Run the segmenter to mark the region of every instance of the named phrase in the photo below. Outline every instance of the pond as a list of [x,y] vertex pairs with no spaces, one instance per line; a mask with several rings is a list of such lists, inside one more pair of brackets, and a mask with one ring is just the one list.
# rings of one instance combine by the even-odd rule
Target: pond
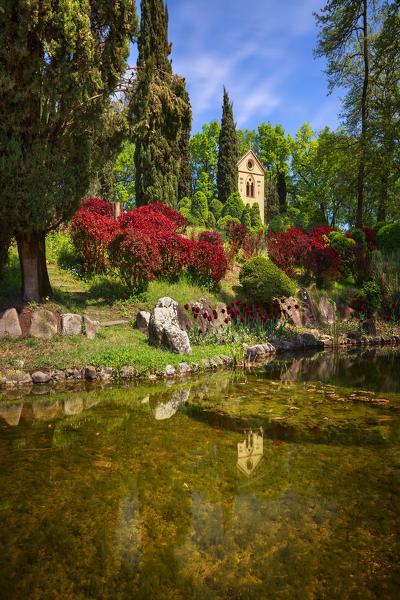
[[398,599],[400,591],[400,353],[392,350],[367,350],[337,354],[323,353],[307,356],[274,358],[250,372],[206,374],[196,379],[98,389],[88,386],[77,391],[53,391],[41,396],[3,396],[0,405],[0,581],[0,597],[9,600],[158,599],[274,599],[285,600]]

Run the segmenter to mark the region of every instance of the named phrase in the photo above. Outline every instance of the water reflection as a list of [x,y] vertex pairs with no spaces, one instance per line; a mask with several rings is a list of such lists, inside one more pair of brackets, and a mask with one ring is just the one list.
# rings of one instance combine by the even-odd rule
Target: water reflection
[[237,444],[237,453],[238,457],[237,461],[237,465],[240,471],[249,478],[253,474],[259,465],[263,457],[263,428],[261,427],[256,431],[254,433],[252,429],[245,431],[246,437],[244,441]]

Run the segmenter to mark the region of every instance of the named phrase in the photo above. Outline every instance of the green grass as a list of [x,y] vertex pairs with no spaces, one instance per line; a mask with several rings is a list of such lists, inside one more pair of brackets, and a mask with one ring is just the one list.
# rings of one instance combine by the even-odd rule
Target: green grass
[[12,367],[18,365],[20,361],[24,361],[23,370],[30,370],[42,367],[50,368],[63,369],[75,366],[81,368],[87,365],[108,366],[118,369],[126,365],[134,366],[140,373],[154,373],[158,371],[162,371],[167,364],[176,365],[180,362],[200,362],[204,358],[209,358],[221,354],[231,355],[231,351],[237,352],[237,345],[220,345],[214,344],[203,346],[193,346],[193,355],[180,355],[174,354],[163,348],[153,347],[148,344],[147,336],[131,327],[123,326],[104,328],[94,340],[89,340],[83,336],[75,336],[71,337],[58,335],[49,340],[45,340],[29,337],[12,339],[8,338],[2,339],[0,354],[0,367]]

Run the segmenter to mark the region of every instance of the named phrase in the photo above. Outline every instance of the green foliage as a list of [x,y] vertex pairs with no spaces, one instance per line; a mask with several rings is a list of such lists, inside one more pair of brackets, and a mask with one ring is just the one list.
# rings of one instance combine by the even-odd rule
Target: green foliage
[[[238,176],[237,169],[238,152],[236,130],[233,118],[233,110],[226,90],[224,87],[223,110],[219,140],[218,165],[217,180],[218,198],[224,205],[230,196],[237,191]],[[241,218],[241,215],[236,218]]]
[[212,198],[208,201],[208,205],[209,211],[211,211],[217,220],[221,217],[223,208],[223,204],[216,198]]
[[348,277],[351,273],[349,258],[349,249],[357,243],[353,238],[348,238],[344,236],[341,232],[337,231],[332,231],[329,236],[329,242],[332,249],[337,252],[341,260],[342,269],[342,273],[343,277]]
[[193,197],[191,204],[191,212],[193,216],[199,223],[206,224],[208,219],[208,206],[207,199],[206,195],[202,192],[198,190]]
[[226,231],[229,221],[233,221],[240,224],[240,220],[239,219],[228,214],[223,217],[222,217],[217,221],[217,225],[218,229],[225,231]]
[[386,252],[391,252],[395,251],[400,250],[400,223],[395,223],[397,224],[392,224],[383,226],[378,232],[377,237],[377,248]]
[[366,247],[366,236],[363,230],[361,229],[354,229],[351,233],[352,238],[356,243]]
[[251,227],[256,231],[258,231],[263,228],[263,224],[260,215],[259,205],[256,203],[252,205],[251,210]]
[[366,306],[365,312],[370,315],[379,310],[381,306],[382,300],[382,295],[381,290],[377,283],[373,281],[368,281],[363,284],[357,297],[357,302]]
[[117,201],[123,202],[126,209],[132,209],[135,205],[135,166],[134,161],[135,147],[133,143],[127,140],[125,140],[122,145],[121,151],[117,158],[113,168],[115,196]]
[[247,204],[242,214],[241,223],[247,227],[248,229],[251,228],[252,223],[251,222],[251,215],[252,217],[251,209],[249,204]]
[[297,288],[295,282],[291,279],[269,259],[264,257],[256,257],[246,262],[241,269],[239,279],[246,297],[250,300],[258,302],[271,302],[274,298],[294,296]]
[[178,208],[180,211],[185,208],[186,210],[187,208],[190,212],[191,206],[191,199],[188,197],[183,197],[178,204]]
[[388,224],[384,221],[379,221],[372,226],[372,229],[377,235],[378,233],[382,227],[383,227]]
[[[204,124],[201,131],[192,136],[190,143],[191,165],[193,175],[192,184],[192,189],[194,194],[199,189],[204,192],[209,198],[217,193],[216,183],[218,156],[218,146],[220,131],[220,124],[216,121],[212,121],[208,124]],[[212,196],[208,196],[209,192]]]
[[184,79],[173,74],[169,56],[171,49],[168,39],[168,14],[162,0],[143,0],[141,4],[141,23],[138,41],[138,73],[135,93],[131,97],[129,112],[135,144],[136,191],[136,205],[140,206],[151,203],[157,202],[176,207],[180,198],[188,195],[190,174],[189,159],[189,134],[191,126],[191,109]]
[[210,210],[208,213],[208,217],[207,222],[206,224],[208,228],[215,229],[216,227],[216,219],[214,215]]
[[226,202],[223,207],[222,216],[224,217],[228,215],[236,218],[240,223],[242,216],[243,212],[245,208],[244,204],[240,195],[236,190],[227,198]]

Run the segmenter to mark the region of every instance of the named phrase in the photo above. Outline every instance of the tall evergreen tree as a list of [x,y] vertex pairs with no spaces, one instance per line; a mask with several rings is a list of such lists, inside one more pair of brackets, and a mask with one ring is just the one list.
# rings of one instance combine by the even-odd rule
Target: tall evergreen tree
[[315,15],[320,28],[319,41],[315,54],[327,58],[327,74],[331,91],[337,85],[348,88],[348,96],[344,104],[347,120],[353,133],[358,135],[357,203],[356,218],[356,226],[361,227],[363,223],[364,204],[369,118],[369,103],[371,83],[371,39],[376,12],[377,3],[373,0],[328,0],[320,15]]
[[14,235],[17,240],[21,267],[23,298],[27,301],[40,301],[51,292],[45,257],[45,234],[69,219],[76,210],[86,191],[94,168],[98,171],[104,146],[98,143],[100,138],[107,144],[104,125],[114,121],[110,111],[110,96],[115,90],[126,65],[130,42],[136,32],[137,22],[134,0],[121,0],[111,3],[98,0],[59,2],[52,0],[38,3],[27,0],[6,0],[1,3],[0,24],[0,235]]
[[226,90],[224,87],[223,108],[221,126],[219,138],[218,168],[217,175],[217,180],[218,198],[224,205],[230,195],[238,191],[238,174],[237,170],[238,148],[235,124],[233,118],[233,110]]
[[189,193],[191,174],[189,160],[189,140],[191,125],[191,109],[184,79],[173,74],[170,59],[171,45],[168,41],[168,13],[163,0],[142,0],[140,32],[138,40],[137,83],[130,106],[130,116],[133,127],[133,135],[135,143],[136,193],[136,205],[140,206],[154,202],[160,202],[173,206],[177,206],[178,201]]

